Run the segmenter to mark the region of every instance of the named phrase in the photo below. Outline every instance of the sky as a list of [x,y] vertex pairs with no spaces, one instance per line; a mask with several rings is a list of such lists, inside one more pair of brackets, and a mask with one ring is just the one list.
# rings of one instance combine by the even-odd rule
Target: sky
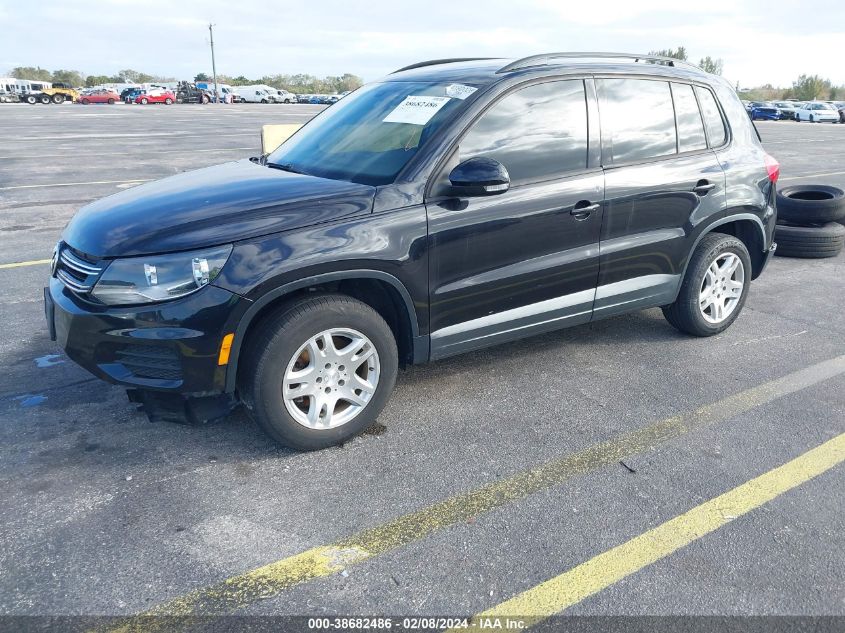
[[353,73],[370,82],[404,65],[423,60],[453,57],[492,57],[515,58],[542,52],[569,51],[607,51],[639,53],[684,45],[694,63],[706,55],[724,60],[724,76],[744,88],[766,84],[789,86],[800,73],[819,74],[837,84],[845,84],[845,4],[840,0],[816,0],[798,3],[775,0],[610,0],[572,2],[564,0],[433,0],[409,2],[396,0],[73,0],[0,0],[0,75],[16,66],[78,70],[88,74],[111,74],[129,68],[155,75],[190,78],[199,72],[212,73],[207,33],[209,21],[213,23],[218,73],[234,76],[306,73],[321,76]]

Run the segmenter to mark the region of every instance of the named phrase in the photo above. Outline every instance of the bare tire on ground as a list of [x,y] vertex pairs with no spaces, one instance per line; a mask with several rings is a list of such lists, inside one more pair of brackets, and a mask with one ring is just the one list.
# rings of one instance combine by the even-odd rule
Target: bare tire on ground
[[794,185],[782,188],[777,193],[777,203],[778,219],[793,224],[808,225],[839,221],[845,218],[845,191],[836,187],[825,185]]
[[827,258],[837,256],[842,250],[845,243],[845,226],[835,222],[811,226],[803,226],[780,224],[776,226],[774,239],[777,244],[776,255],[781,256],[803,258]]
[[243,359],[239,365],[239,392],[252,418],[276,441],[299,450],[315,450],[342,443],[372,425],[383,408],[394,386],[398,364],[397,346],[392,331],[382,317],[369,306],[346,295],[323,294],[300,299],[285,306],[265,319],[247,341]]
[[752,272],[750,256],[743,242],[733,236],[717,233],[711,233],[703,237],[692,253],[676,302],[662,308],[664,316],[677,330],[697,336],[710,336],[720,333],[730,326],[739,315],[747,298]]

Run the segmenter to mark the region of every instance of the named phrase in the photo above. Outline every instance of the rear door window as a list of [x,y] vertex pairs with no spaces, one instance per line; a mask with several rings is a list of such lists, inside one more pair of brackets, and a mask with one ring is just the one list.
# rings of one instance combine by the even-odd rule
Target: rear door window
[[499,161],[506,167],[514,184],[552,179],[564,174],[585,169],[587,164],[587,113],[583,80],[564,80],[538,84],[520,89],[506,96],[486,111],[460,142],[460,161],[477,156],[485,156]]
[[724,122],[714,96],[710,90],[697,86],[696,85],[695,90],[700,105],[706,128],[709,141],[710,147],[720,147],[727,141],[727,133]]
[[602,134],[604,139],[608,139],[612,164],[634,162],[676,154],[677,141],[673,103],[668,82],[658,80],[609,78],[596,80],[600,102]]
[[671,83],[677,123],[678,141],[679,152],[685,152],[706,149],[707,145],[703,122],[692,86],[685,84]]

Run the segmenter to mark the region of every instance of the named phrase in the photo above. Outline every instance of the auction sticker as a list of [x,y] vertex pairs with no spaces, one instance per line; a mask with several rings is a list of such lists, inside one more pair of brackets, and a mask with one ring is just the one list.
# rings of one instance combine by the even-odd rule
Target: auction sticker
[[454,97],[463,100],[470,96],[477,91],[477,88],[461,84],[451,84],[445,88],[445,94],[450,97]]
[[419,125],[425,125],[446,103],[450,101],[450,97],[424,96],[412,96],[407,97],[392,111],[383,119],[383,122],[405,123]]

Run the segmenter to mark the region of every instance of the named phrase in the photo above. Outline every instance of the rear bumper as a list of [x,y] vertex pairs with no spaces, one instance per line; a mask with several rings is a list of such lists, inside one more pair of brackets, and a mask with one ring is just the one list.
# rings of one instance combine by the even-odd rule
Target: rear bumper
[[45,314],[51,337],[58,342],[70,359],[101,379],[128,387],[186,394],[209,394],[225,392],[227,366],[218,366],[217,361],[222,339],[226,332],[234,332],[236,323],[251,302],[224,289],[211,285],[182,299],[141,307],[106,307],[85,302],[65,288],[61,282],[53,277],[44,292]]

